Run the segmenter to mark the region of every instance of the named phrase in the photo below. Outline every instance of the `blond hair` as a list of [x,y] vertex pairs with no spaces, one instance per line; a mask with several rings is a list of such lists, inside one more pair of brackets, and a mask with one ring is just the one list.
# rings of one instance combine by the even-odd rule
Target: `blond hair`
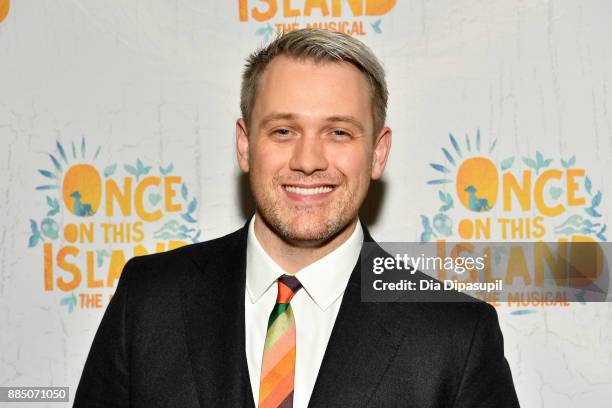
[[257,50],[248,57],[242,77],[240,106],[242,116],[248,127],[250,123],[251,115],[260,77],[271,60],[277,56],[284,55],[298,59],[312,60],[316,62],[348,62],[360,70],[366,77],[370,87],[372,112],[374,132],[378,132],[385,124],[388,95],[384,69],[374,54],[365,44],[351,36],[346,34],[322,29],[308,28],[291,31],[280,35],[268,45]]

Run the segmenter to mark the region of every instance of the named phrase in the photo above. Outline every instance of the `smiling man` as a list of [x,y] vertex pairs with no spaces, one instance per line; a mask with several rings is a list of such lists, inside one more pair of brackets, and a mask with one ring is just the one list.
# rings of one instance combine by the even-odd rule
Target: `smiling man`
[[518,403],[503,349],[503,342],[494,308],[482,302],[448,303],[362,303],[359,256],[363,242],[373,240],[357,218],[371,181],[382,176],[391,146],[391,131],[385,124],[387,92],[383,67],[363,43],[347,35],[309,28],[285,34],[249,57],[243,77],[241,92],[242,118],[236,122],[236,143],[239,166],[248,176],[257,211],[242,229],[224,237],[164,253],[134,258],[126,264],[116,291],[97,332],[74,400],[77,407],[359,407],[517,407]]

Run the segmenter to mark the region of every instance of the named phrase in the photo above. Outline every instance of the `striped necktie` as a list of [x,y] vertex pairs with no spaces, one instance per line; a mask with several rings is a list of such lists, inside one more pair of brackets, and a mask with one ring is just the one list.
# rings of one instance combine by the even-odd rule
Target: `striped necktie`
[[284,275],[278,278],[278,293],[276,303],[269,317],[263,355],[259,395],[259,408],[291,408],[293,404],[293,398],[296,352],[296,333],[294,316],[289,302],[297,291],[301,288],[300,282],[294,276]]

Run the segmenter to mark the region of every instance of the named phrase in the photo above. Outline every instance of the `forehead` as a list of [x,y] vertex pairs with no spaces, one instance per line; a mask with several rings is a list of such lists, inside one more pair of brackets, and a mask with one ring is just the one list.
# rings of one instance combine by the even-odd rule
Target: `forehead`
[[310,60],[300,60],[283,55],[279,55],[272,60],[267,66],[260,79],[252,114],[255,122],[257,118],[272,112],[288,112],[313,118],[335,116],[353,116],[360,119],[367,126],[371,126],[371,97],[369,85],[366,77],[358,68],[347,62],[317,62]]

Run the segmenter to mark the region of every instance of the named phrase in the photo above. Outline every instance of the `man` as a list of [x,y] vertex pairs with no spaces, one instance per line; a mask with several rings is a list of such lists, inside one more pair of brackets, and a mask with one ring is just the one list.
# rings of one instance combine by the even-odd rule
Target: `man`
[[361,407],[518,407],[509,369],[503,354],[503,342],[494,308],[484,303],[361,303],[359,254],[363,241],[373,241],[358,219],[358,211],[366,195],[370,181],[382,177],[391,145],[391,130],[384,125],[387,97],[383,68],[369,49],[352,37],[327,31],[306,29],[287,33],[249,57],[241,88],[242,117],[236,123],[238,165],[249,177],[257,213],[241,230],[218,239],[159,254],[133,258],[126,265],[116,291],[97,332],[75,398],[75,407]]

